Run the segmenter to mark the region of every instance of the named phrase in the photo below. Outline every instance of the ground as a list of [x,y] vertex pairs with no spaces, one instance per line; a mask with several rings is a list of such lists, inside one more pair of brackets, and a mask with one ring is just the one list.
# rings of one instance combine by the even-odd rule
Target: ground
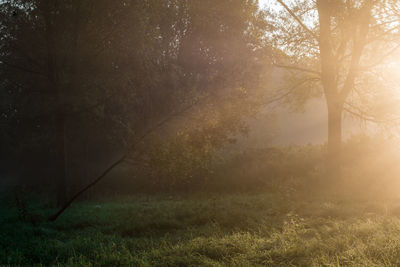
[[[18,219],[18,213],[11,200],[1,206],[0,235],[0,265],[25,266],[37,265],[54,266],[400,266],[400,200],[371,200],[365,199],[309,197],[305,198],[290,198],[276,194],[264,193],[258,194],[214,195],[185,197],[169,196],[139,196],[110,199],[99,202],[80,202],[75,204],[54,223],[43,222],[36,225]],[[47,215],[55,210],[36,203],[30,207],[32,213]]]

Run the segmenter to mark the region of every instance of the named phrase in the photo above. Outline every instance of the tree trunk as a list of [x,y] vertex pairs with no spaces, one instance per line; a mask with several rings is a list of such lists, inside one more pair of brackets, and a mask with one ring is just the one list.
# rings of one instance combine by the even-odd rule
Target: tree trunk
[[57,206],[62,207],[60,206],[64,205],[67,199],[66,188],[67,184],[66,183],[66,153],[65,155],[66,142],[65,138],[66,122],[65,113],[62,111],[60,111],[56,119],[55,126],[56,124],[56,136],[57,158],[57,167],[56,165],[57,173],[56,181],[57,187],[56,191],[57,193]]
[[45,24],[45,34],[47,57],[47,74],[49,81],[49,85],[54,94],[54,99],[57,103],[54,125],[55,129],[56,171],[57,175],[55,183],[55,188],[57,196],[57,205],[61,206],[65,204],[67,198],[66,193],[66,158],[65,151],[66,145],[65,141],[66,133],[65,134],[66,126],[66,117],[64,101],[65,101],[60,82],[60,68],[59,61],[60,52],[58,49],[57,43],[58,37],[55,22],[55,18],[57,2],[55,1],[48,0],[39,2]]
[[327,170],[330,177],[340,175],[341,163],[341,153],[342,131],[342,120],[343,106],[339,104],[334,104],[328,103],[328,145],[327,166]]

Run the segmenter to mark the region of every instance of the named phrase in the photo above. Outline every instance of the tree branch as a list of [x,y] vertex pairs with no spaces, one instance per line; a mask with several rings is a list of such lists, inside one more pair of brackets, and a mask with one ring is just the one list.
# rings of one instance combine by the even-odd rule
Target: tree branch
[[287,12],[299,23],[299,25],[314,37],[317,42],[318,40],[318,38],[312,30],[308,28],[294,12],[282,1],[284,0],[277,0],[278,3],[282,5]]
[[360,17],[360,22],[359,26],[360,28],[359,32],[359,36],[354,37],[353,42],[353,48],[349,71],[345,81],[342,89],[339,94],[342,100],[344,101],[353,87],[357,72],[359,69],[360,60],[367,40],[367,36],[369,31],[369,24],[371,17],[371,7],[368,3],[359,11],[361,12]]
[[360,66],[360,70],[367,70],[376,66],[383,62],[386,58],[395,52],[400,48],[400,44],[397,44],[395,47],[385,54],[378,60],[374,63],[367,66]]
[[0,61],[0,64],[2,64],[8,67],[9,67],[20,70],[21,71],[28,73],[42,76],[46,77],[48,76],[44,73],[36,71],[20,66],[9,63],[4,61]]
[[321,73],[317,71],[303,68],[301,67],[296,66],[284,65],[274,63],[273,66],[277,67],[278,68],[288,69],[295,70],[299,71],[304,72],[315,74],[319,76],[321,75]]
[[127,155],[123,155],[123,156],[108,167],[103,173],[90,183],[79,191],[70,199],[53,215],[48,218],[48,221],[55,221],[76,199],[86,191],[95,185],[117,166],[122,163],[125,159]]
[[[344,106],[343,109],[350,114],[362,120],[372,122],[378,124],[383,123],[387,123],[391,122],[398,121],[400,120],[400,117],[396,118],[389,119],[385,120],[381,120],[377,119],[372,116],[367,114],[368,113],[364,111],[360,109],[360,108],[353,105],[351,103],[345,102],[345,105],[348,105],[349,107]],[[358,111],[354,111],[355,108]]]
[[[54,221],[82,194],[102,180],[102,179],[116,167],[125,161],[129,154],[131,150],[135,149],[137,145],[141,142],[150,134],[168,122],[173,118],[182,114],[186,112],[195,106],[201,101],[199,99],[187,107],[179,111],[173,113],[168,116],[164,119],[153,126],[143,133],[132,145],[128,147],[127,151],[116,161],[109,166],[103,173],[79,191],[68,200],[56,213],[48,218],[48,221]],[[207,98],[211,95],[204,97]]]

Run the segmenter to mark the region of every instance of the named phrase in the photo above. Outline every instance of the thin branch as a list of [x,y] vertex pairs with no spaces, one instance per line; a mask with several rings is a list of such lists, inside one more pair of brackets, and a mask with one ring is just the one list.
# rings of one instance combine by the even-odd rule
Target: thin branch
[[83,113],[89,112],[103,104],[107,101],[109,100],[118,94],[118,91],[116,91],[112,94],[111,94],[103,99],[99,101],[94,104],[89,106],[83,107],[79,109],[65,114],[67,116],[75,116],[79,115]]
[[395,47],[385,54],[378,60],[372,64],[371,64],[367,66],[360,66],[360,70],[367,70],[376,66],[383,62],[386,58],[395,52],[400,48],[400,43],[395,46]]
[[371,17],[371,8],[370,4],[366,4],[361,10],[362,13],[359,15],[362,21],[359,25],[360,29],[359,30],[359,36],[357,39],[353,39],[353,48],[352,55],[350,63],[350,67],[345,81],[342,89],[339,93],[342,100],[344,101],[354,86],[354,82],[358,71],[360,66],[359,67],[361,57],[366,44],[367,38],[369,31],[369,24]]
[[388,35],[394,31],[399,29],[400,27],[400,25],[397,25],[393,27],[376,36],[375,36],[372,38],[367,40],[368,45],[369,44],[378,40],[381,40],[381,38],[387,35]]
[[42,67],[40,63],[38,61],[33,58],[19,46],[16,44],[15,44],[10,48],[13,49],[18,53],[19,53],[23,56],[29,61],[38,67]]
[[[84,113],[88,113],[92,111],[96,108],[103,104],[115,96],[120,92],[116,91],[103,99],[98,101],[92,105],[86,106],[74,111],[69,112],[65,112],[65,116],[72,117],[77,116]],[[54,115],[52,112],[48,111],[46,112],[41,113],[43,114],[39,114],[32,116],[28,116],[18,117],[19,119],[24,120],[34,121],[35,120],[47,120],[51,119]]]
[[288,69],[295,70],[299,71],[304,72],[315,74],[319,76],[321,75],[321,73],[317,71],[303,68],[302,67],[287,65],[283,65],[274,63],[273,66],[277,67],[278,68]]
[[394,23],[398,23],[398,18],[397,18],[395,19],[394,19],[387,21],[376,24],[371,26],[370,28],[373,29],[389,24]]
[[101,180],[117,166],[122,163],[125,159],[127,155],[123,155],[123,156],[108,167],[103,173],[90,183],[82,189],[79,191],[67,202],[58,210],[58,212],[48,218],[48,221],[55,221],[76,199],[86,191],[95,185]]
[[343,110],[356,117],[362,120],[375,123],[386,123],[392,121],[390,120],[386,120],[388,121],[382,120],[378,120],[372,117],[369,117],[365,115],[354,111],[346,107],[343,107]]
[[[186,112],[196,106],[202,101],[210,97],[211,95],[200,99],[199,99],[190,105],[183,109],[179,111],[173,113],[150,128],[145,132],[128,148],[126,153],[121,156],[118,160],[113,163],[99,176],[79,191],[74,195],[53,215],[48,218],[48,221],[55,221],[76,199],[89,189],[95,185],[99,182],[109,173],[119,165],[127,160],[130,151],[133,149],[149,135],[156,130],[174,118]],[[292,93],[292,89],[290,91],[276,98],[270,100],[267,104],[273,103],[282,99],[291,93]],[[291,88],[293,89],[311,79],[307,79]]]
[[[350,103],[346,102],[344,103],[350,107],[351,108],[344,106],[343,109],[350,114],[357,117],[362,120],[371,122],[379,124],[383,123],[387,123],[391,122],[398,121],[400,120],[400,117],[396,118],[389,119],[385,120],[380,120],[375,118],[371,115],[369,115],[364,111],[360,109],[360,108],[353,105]],[[355,108],[358,111],[354,111]]]
[[0,64],[2,64],[8,67],[9,67],[20,70],[21,71],[28,73],[42,76],[46,77],[48,76],[44,73],[36,71],[20,66],[9,63],[4,61],[0,61]]
[[[199,99],[187,107],[179,111],[173,113],[161,121],[150,128],[139,137],[132,145],[128,147],[126,152],[116,161],[109,166],[103,173],[79,191],[68,200],[56,213],[48,218],[48,221],[54,221],[82,194],[102,180],[104,177],[119,165],[125,161],[129,154],[131,150],[135,149],[137,145],[141,142],[150,134],[168,122],[175,117],[180,115],[186,112],[195,106],[201,101]],[[210,95],[202,99],[208,98]]]
[[[268,100],[265,104],[265,106],[267,106],[276,103],[276,104],[280,101],[285,99],[286,98],[290,95],[293,94],[295,89],[308,82],[319,81],[322,79],[315,77],[312,78],[308,78],[303,80],[298,83],[297,83],[290,88],[286,90],[286,92],[282,94],[272,98]],[[273,108],[277,107],[275,106],[271,107]]]
[[281,4],[284,8],[299,24],[299,25],[309,33],[318,41],[318,38],[312,30],[308,28],[294,12],[281,0],[277,0],[277,2]]

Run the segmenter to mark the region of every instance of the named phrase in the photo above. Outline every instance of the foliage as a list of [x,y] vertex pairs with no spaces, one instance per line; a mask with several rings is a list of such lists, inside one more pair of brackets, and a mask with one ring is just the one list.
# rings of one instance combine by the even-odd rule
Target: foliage
[[[227,149],[213,150],[211,145],[206,149],[204,135],[198,133],[197,140],[194,134],[188,135],[171,135],[168,141],[155,136],[152,139],[152,146],[147,145],[145,150],[129,169],[123,169],[122,173],[117,171],[97,189],[92,192],[94,197],[101,199],[101,195],[134,193],[177,192],[278,192],[288,194],[327,193],[336,188],[338,193],[378,196],[384,192],[389,195],[396,194],[398,181],[397,174],[400,170],[395,163],[400,160],[398,153],[399,145],[395,138],[377,134],[376,136],[356,135],[348,137],[343,144],[343,165],[342,175],[334,184],[326,176],[326,144],[320,145],[294,145],[277,147],[245,149],[236,148],[232,150]],[[196,146],[198,140],[202,145]]]
[[142,168],[148,173],[148,179],[150,179],[154,188],[164,191],[173,190],[185,190],[192,189],[200,184],[204,184],[204,179],[209,175],[211,162],[213,158],[214,153],[212,144],[208,144],[203,140],[196,140],[196,136],[183,133],[179,133],[169,140],[165,140],[155,137],[145,153],[144,160],[141,161]]
[[295,191],[301,189],[307,188],[310,184],[318,182],[323,174],[323,160],[325,156],[324,147],[317,145],[295,146],[258,149],[252,149],[240,152],[236,152],[226,156],[216,168],[216,175],[210,183],[214,186],[230,190],[266,190]]
[[291,194],[303,194],[309,192],[327,192],[336,189],[337,194],[354,194],[376,196],[383,194],[395,196],[399,187],[398,174],[400,170],[396,162],[400,161],[399,144],[396,137],[385,136],[381,134],[370,136],[361,134],[348,137],[343,143],[342,176],[337,178],[333,184],[326,176],[325,162],[327,157],[327,150],[326,145],[293,145],[289,146],[247,150],[223,155],[213,167],[213,174],[208,181],[208,190],[246,191],[261,190],[267,190],[285,192]]
[[[77,1],[24,0],[0,2],[0,7],[2,43],[0,47],[0,61],[1,89],[7,97],[1,119],[9,130],[12,141],[16,144],[13,148],[13,161],[24,165],[28,172],[20,175],[34,184],[44,184],[36,178],[43,177],[46,183],[59,182],[59,188],[64,188],[71,184],[85,183],[99,170],[93,166],[106,164],[114,155],[129,152],[134,159],[139,152],[131,146],[145,133],[154,130],[155,135],[163,136],[155,126],[161,121],[176,116],[191,118],[191,128],[195,128],[194,135],[203,128],[212,129],[207,134],[212,141],[204,143],[204,149],[224,143],[227,136],[236,134],[246,118],[256,111],[263,99],[262,93],[268,72],[268,52],[264,38],[266,23],[255,1],[194,1],[136,1]],[[182,124],[168,131],[180,132],[185,130]],[[151,145],[152,141],[145,140],[141,146]],[[43,169],[54,169],[47,176]],[[215,127],[210,127],[205,121],[212,121]],[[40,162],[48,163],[45,168]],[[187,115],[194,112],[197,116]],[[184,112],[190,106],[190,112]]]

